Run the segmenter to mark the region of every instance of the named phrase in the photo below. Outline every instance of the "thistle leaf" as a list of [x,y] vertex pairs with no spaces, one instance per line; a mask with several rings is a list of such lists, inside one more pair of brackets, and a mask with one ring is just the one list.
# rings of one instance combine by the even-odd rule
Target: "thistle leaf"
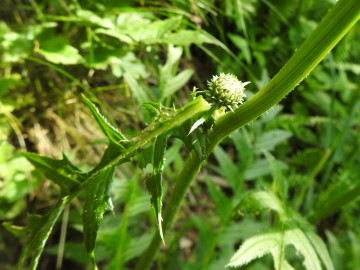
[[63,159],[61,160],[54,159],[44,156],[29,152],[25,152],[21,154],[28,159],[34,166],[34,167],[43,172],[46,177],[53,182],[59,185],[61,189],[64,194],[70,194],[72,190],[80,184],[85,178],[84,174],[75,166],[69,161],[67,157],[63,153]]
[[[21,254],[17,268],[18,270],[27,269],[36,270],[38,263],[46,242],[49,236],[52,231],[54,225],[64,208],[69,201],[69,196],[62,197],[57,204],[51,211],[51,212],[43,216],[35,215],[28,215],[28,225],[22,230],[21,234],[23,235],[24,247]],[[28,268],[27,265],[29,259],[30,259]]]
[[165,158],[164,158],[167,142],[167,134],[163,134],[157,137],[154,144],[153,159],[153,171],[152,175],[150,175],[146,181],[146,186],[151,196],[151,203],[156,219],[159,231],[160,237],[164,243],[164,239],[162,225],[162,173],[164,168]]
[[100,113],[98,109],[87,97],[83,95],[83,99],[85,103],[90,110],[93,116],[103,132],[106,136],[112,143],[116,144],[125,148],[124,144],[127,140],[125,136],[116,128],[112,126],[106,118]]

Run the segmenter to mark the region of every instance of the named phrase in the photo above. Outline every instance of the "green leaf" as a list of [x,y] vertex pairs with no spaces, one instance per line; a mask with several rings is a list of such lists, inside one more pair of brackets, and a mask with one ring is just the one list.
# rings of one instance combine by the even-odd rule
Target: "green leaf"
[[127,83],[128,84],[132,94],[140,105],[144,103],[147,103],[151,101],[144,89],[144,88],[139,85],[139,84],[135,79],[133,75],[127,72],[124,73],[124,78]]
[[314,249],[309,240],[303,231],[299,229],[293,229],[285,232],[285,234],[284,239],[286,244],[292,244],[298,252],[302,254],[304,258],[304,259],[303,263],[305,268],[309,270],[321,270],[321,264],[315,250]]
[[244,59],[245,59],[247,64],[251,64],[251,53],[249,47],[249,41],[243,38],[238,35],[229,34],[229,37],[230,39],[239,50],[240,48],[240,53]]
[[81,183],[85,178],[84,174],[75,166],[74,166],[67,158],[63,153],[63,159],[61,160],[54,159],[28,152],[23,152],[22,155],[26,157],[34,166],[36,168],[43,172],[47,178],[60,186],[64,194],[70,194],[73,189],[81,184]]
[[288,187],[287,180],[282,173],[282,168],[279,163],[269,152],[265,151],[264,153],[270,165],[271,172],[273,179],[273,183],[272,188],[274,193],[281,199],[285,201],[286,201],[288,192]]
[[160,101],[167,97],[172,95],[178,90],[186,84],[193,74],[193,70],[189,69],[186,69],[176,75],[177,70],[179,61],[181,57],[183,51],[181,47],[176,47],[169,45],[168,47],[167,60],[164,66],[160,67],[160,80],[159,85],[161,92]]
[[165,43],[181,46],[189,46],[192,44],[201,45],[205,43],[208,44],[218,44],[218,46],[220,42],[215,39],[215,38],[204,32],[202,32],[198,30],[194,31],[195,30],[188,30],[182,29],[176,32],[167,34],[162,40]]
[[167,144],[167,134],[162,134],[156,138],[154,145],[153,158],[153,171],[152,175],[150,175],[146,181],[146,186],[151,196],[151,203],[156,219],[159,231],[160,236],[164,243],[164,239],[162,227],[162,195],[163,197],[162,190],[162,174],[164,167],[165,159],[164,157]]
[[51,212],[44,216],[32,215],[28,215],[28,225],[24,229],[22,233],[24,242],[24,247],[21,254],[17,268],[20,270],[27,269],[27,263],[29,258],[30,261],[29,269],[34,270],[36,269],[39,261],[40,256],[44,248],[46,242],[52,230],[54,225],[65,206],[69,202],[70,198],[69,196],[64,196],[66,197],[61,198],[57,205],[53,208]]
[[87,183],[85,188],[83,189],[85,194],[85,199],[83,215],[83,224],[84,242],[87,250],[90,254],[94,251],[95,242],[99,225],[103,218],[103,214],[107,211],[112,211],[113,208],[110,196],[110,187],[114,177],[115,167],[110,167],[110,168],[103,170],[91,179],[90,183]]
[[276,232],[274,233],[269,233],[256,236],[252,237],[248,239],[242,244],[240,248],[232,257],[226,267],[236,267],[243,266],[248,264],[252,261],[256,259],[260,258],[266,255],[277,251],[281,245],[282,239],[281,233]]
[[210,177],[207,177],[207,182],[206,180],[208,190],[216,208],[216,211],[220,217],[223,223],[224,222],[225,223],[230,216],[230,214],[232,210],[232,203],[230,199],[224,194],[218,186],[214,184]]
[[236,190],[241,184],[243,179],[243,175],[239,169],[233,161],[225,151],[220,147],[215,147],[214,152],[213,152],[219,164],[218,172],[226,179],[234,190]]
[[84,61],[77,48],[74,47],[69,44],[67,39],[63,37],[51,36],[52,37],[41,35],[40,46],[38,50],[39,53],[44,56],[46,60],[55,64],[72,65],[83,63]]
[[245,265],[256,259],[260,258],[268,254],[272,255],[274,259],[274,265],[275,269],[293,269],[287,262],[283,253],[285,246],[290,244],[294,246],[297,251],[303,255],[304,259],[303,263],[305,268],[309,270],[321,270],[321,264],[316,252],[304,232],[296,228],[288,230],[284,232],[277,232],[264,234],[252,237],[245,241],[237,252],[232,257],[227,267],[236,267]]
[[320,258],[324,264],[327,270],[333,270],[334,268],[331,258],[324,242],[318,235],[310,231],[308,231],[307,230],[306,235],[310,241]]
[[274,150],[275,146],[291,137],[292,133],[282,130],[270,130],[272,131],[265,132],[260,136],[258,137],[254,147],[254,151],[258,153],[264,150],[270,151]]
[[125,136],[117,129],[111,125],[105,117],[101,114],[100,113],[98,109],[87,97],[83,95],[83,99],[85,103],[90,110],[93,116],[97,122],[104,134],[108,137],[111,142],[123,148],[125,148],[124,144],[127,140]]

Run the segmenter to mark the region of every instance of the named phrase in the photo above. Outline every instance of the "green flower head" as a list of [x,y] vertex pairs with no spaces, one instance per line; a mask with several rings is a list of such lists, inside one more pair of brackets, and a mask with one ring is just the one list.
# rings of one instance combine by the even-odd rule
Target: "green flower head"
[[209,82],[208,80],[208,84],[209,90],[204,91],[205,95],[205,99],[219,108],[221,107],[225,107],[228,109],[232,110],[238,106],[243,102],[243,98],[246,96],[244,92],[246,85],[251,82],[242,82],[238,80],[236,76],[229,74],[220,73],[220,75],[215,75]]

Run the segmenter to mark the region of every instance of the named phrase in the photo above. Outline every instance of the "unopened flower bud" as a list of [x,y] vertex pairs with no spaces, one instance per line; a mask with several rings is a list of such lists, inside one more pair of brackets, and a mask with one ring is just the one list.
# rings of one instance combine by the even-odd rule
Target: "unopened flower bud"
[[206,100],[211,103],[215,105],[219,108],[221,107],[225,107],[231,110],[237,107],[243,102],[243,98],[246,96],[244,92],[246,85],[251,82],[242,82],[238,80],[236,76],[229,74],[220,73],[220,76],[215,75],[208,83],[209,90],[204,91]]

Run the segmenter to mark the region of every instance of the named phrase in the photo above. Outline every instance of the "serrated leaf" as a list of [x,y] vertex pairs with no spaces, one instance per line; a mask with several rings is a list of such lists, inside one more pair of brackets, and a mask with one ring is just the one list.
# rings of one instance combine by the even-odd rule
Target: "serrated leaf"
[[277,250],[278,250],[281,245],[282,241],[281,233],[276,232],[274,233],[269,233],[256,236],[252,237],[248,239],[242,244],[240,248],[232,257],[226,267],[236,267],[246,265],[252,261],[256,259],[260,258]]
[[287,269],[293,269],[285,259],[284,254],[279,253],[284,251],[284,247],[287,245],[293,245],[297,251],[303,255],[304,259],[303,263],[305,268],[309,270],[321,270],[321,264],[316,252],[303,231],[297,228],[280,232],[268,233],[252,237],[248,239],[242,244],[240,248],[233,256],[227,266],[228,267],[236,267],[245,265],[256,259],[260,258],[268,254],[273,255],[275,269],[279,270],[284,268]]
[[331,258],[324,242],[318,235],[310,231],[308,231],[307,230],[306,235],[310,241],[320,258],[324,264],[327,270],[333,270],[334,268]]
[[109,166],[109,161],[120,155],[124,151],[118,144],[110,143],[103,156],[99,164],[89,173],[90,176],[82,190],[85,192],[85,199],[83,215],[83,222],[84,226],[83,230],[85,247],[90,254],[93,252],[98,229],[99,225],[103,218],[103,214],[107,211],[112,211],[112,204],[110,196],[110,188],[113,180],[115,169],[117,165]]
[[285,232],[285,234],[284,239],[286,244],[292,244],[298,252],[302,254],[304,258],[304,259],[303,263],[305,268],[309,270],[321,270],[321,264],[315,251],[309,240],[301,229],[293,229]]
[[21,154],[26,157],[34,166],[36,168],[43,172],[48,179],[59,185],[62,190],[65,194],[70,194],[72,190],[80,184],[85,178],[84,174],[75,166],[70,162],[64,154],[62,160],[53,159],[51,158],[28,152],[25,152]]
[[149,176],[146,182],[146,186],[151,196],[151,203],[156,219],[159,231],[160,237],[164,243],[164,239],[162,227],[162,174],[164,167],[165,159],[164,157],[167,144],[167,134],[163,134],[157,137],[154,144],[153,169],[153,174]]
[[87,97],[83,95],[83,99],[85,103],[90,110],[93,116],[103,132],[109,139],[111,142],[123,148],[125,148],[124,144],[127,140],[125,136],[117,129],[111,125],[105,117],[100,113],[98,109]]
[[258,207],[262,209],[267,209],[275,211],[279,216],[282,221],[285,222],[288,218],[288,217],[285,206],[283,204],[274,194],[268,191],[260,191],[258,192],[252,192],[248,198],[251,201],[248,203],[252,204],[256,203],[256,207]]
[[[25,269],[36,270],[38,263],[46,242],[49,236],[52,231],[54,225],[65,206],[69,201],[69,196],[64,196],[66,197],[61,198],[57,205],[53,208],[51,212],[44,216],[32,215],[28,215],[28,225],[24,228],[23,235],[24,247],[21,254],[17,268],[17,269],[21,270]],[[29,267],[26,266],[30,258]]]
[[101,173],[96,174],[86,186],[84,190],[85,196],[84,208],[83,217],[83,223],[84,225],[83,230],[85,247],[89,253],[93,252],[98,229],[99,225],[103,218],[103,214],[107,211],[112,211],[113,208],[110,196],[110,187],[114,177],[115,167],[111,167],[111,168],[101,171]]

